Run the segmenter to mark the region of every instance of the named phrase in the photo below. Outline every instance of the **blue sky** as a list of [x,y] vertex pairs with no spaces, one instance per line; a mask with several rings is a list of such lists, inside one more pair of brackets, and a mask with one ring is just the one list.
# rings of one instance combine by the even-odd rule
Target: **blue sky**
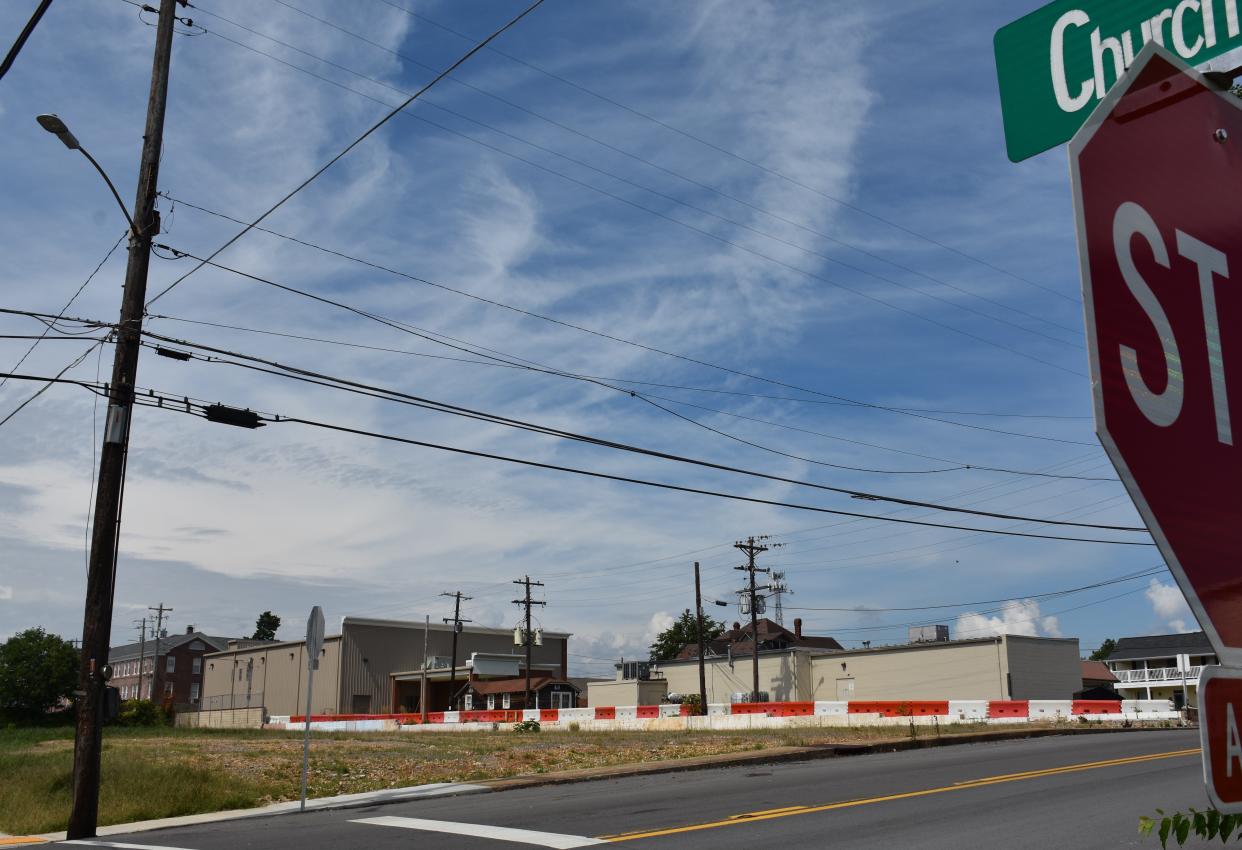
[[[994,30],[1033,8],[1021,3],[828,4],[813,2],[547,3],[499,40],[477,56],[264,222],[270,229],[456,289],[743,373],[876,405],[955,412],[927,418],[844,404],[521,315],[255,231],[220,256],[221,263],[512,357],[576,373],[698,388],[637,387],[682,416],[785,454],[749,447],[600,384],[421,355],[480,359],[217,269],[202,269],[152,306],[151,331],[553,426],[802,480],[1011,513],[1133,526],[1139,520],[1118,482],[965,471],[904,475],[964,464],[1108,479],[1113,473],[1093,434],[1065,153],[1057,149],[1016,166],[1005,158],[991,47]],[[1036,595],[1120,577],[1162,563],[1154,548],[1026,540],[868,522],[567,476],[283,423],[250,433],[146,408],[135,417],[114,620],[118,642],[150,604],[173,606],[173,625],[240,635],[265,608],[280,613],[292,638],[313,603],[330,616],[442,617],[452,612],[441,591],[465,590],[467,617],[492,626],[516,621],[512,580],[528,574],[547,583],[543,626],[572,631],[575,671],[607,674],[611,658],[640,655],[659,626],[692,602],[691,561],[702,560],[708,597],[734,600],[737,538],[767,533],[783,544],[761,562],[788,570],[787,616],[844,641],[900,642],[908,622],[948,622],[963,637],[1002,630],[1078,637],[1087,649],[1106,637],[1195,627],[1167,574],[1049,600]],[[208,32],[176,38],[161,180],[165,244],[204,257],[238,228],[191,205],[250,220],[470,46],[445,28],[480,38],[521,9],[515,2],[204,0],[188,13]],[[120,213],[87,163],[40,130],[33,115],[56,111],[132,198],[154,30],[131,4],[55,4],[0,87],[5,266],[0,305],[56,312],[122,233]],[[37,624],[73,637],[80,631],[90,473],[101,413],[85,390],[53,388],[0,430],[0,636]],[[885,513],[891,506],[515,432],[217,364],[172,362],[145,352],[139,384],[177,394],[561,465],[851,511]],[[114,321],[125,259],[118,249],[68,313]],[[88,346],[60,340],[43,343],[21,371],[54,375]],[[900,613],[812,610],[908,607],[1009,598],[1027,601]],[[152,293],[190,268],[189,260],[153,259]],[[412,352],[403,354],[220,328],[222,324]],[[0,9],[0,32],[16,32],[29,10],[13,2]],[[4,415],[35,388],[14,380],[0,388]],[[29,342],[0,339],[0,364],[12,366]],[[38,333],[30,319],[4,318],[3,334]],[[71,374],[92,381],[101,365],[96,350]],[[906,509],[893,515],[951,521],[953,516]],[[822,463],[901,472],[859,474]]]

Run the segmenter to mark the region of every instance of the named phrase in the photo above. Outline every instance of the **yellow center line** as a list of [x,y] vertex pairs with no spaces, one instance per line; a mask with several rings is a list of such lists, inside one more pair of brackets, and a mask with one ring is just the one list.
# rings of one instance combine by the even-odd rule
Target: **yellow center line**
[[912,798],[1056,775],[1193,755],[1200,753],[1199,747],[1174,751],[1083,763],[1041,770],[976,779],[933,788],[813,806],[796,806],[733,816],[727,819],[691,825],[605,836],[600,836],[601,841],[618,842],[671,835],[792,816]]
[[0,837],[0,846],[15,846],[36,844],[47,843],[47,839],[34,836],[8,836],[4,837]]

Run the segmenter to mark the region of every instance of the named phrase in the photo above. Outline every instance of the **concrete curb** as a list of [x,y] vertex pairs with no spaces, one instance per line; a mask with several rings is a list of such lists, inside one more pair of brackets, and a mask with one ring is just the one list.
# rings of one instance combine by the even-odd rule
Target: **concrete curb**
[[[425,785],[319,798],[307,801],[306,811],[318,811],[357,808],[427,798],[486,793],[492,790],[481,783],[434,783]],[[99,837],[250,818],[291,814],[300,811],[300,801],[288,801],[255,808],[223,811],[105,826],[96,830]],[[26,843],[39,843],[66,840],[66,832],[57,832],[23,837]]]

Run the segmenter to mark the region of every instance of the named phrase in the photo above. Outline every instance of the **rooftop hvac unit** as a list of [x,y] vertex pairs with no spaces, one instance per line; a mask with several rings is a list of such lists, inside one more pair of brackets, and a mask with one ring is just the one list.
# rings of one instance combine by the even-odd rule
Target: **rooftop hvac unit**
[[651,679],[650,662],[623,662],[622,667],[622,680],[633,680],[646,681]]
[[910,643],[946,642],[950,640],[949,626],[945,625],[924,626],[910,627],[908,633],[908,639]]

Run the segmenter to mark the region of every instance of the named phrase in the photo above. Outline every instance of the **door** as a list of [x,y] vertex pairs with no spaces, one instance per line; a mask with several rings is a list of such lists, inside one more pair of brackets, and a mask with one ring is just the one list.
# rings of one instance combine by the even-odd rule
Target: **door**
[[352,714],[370,714],[371,699],[371,695],[361,695],[355,694],[352,698]]
[[852,678],[837,679],[837,701],[849,701],[853,699],[854,694],[855,680]]

